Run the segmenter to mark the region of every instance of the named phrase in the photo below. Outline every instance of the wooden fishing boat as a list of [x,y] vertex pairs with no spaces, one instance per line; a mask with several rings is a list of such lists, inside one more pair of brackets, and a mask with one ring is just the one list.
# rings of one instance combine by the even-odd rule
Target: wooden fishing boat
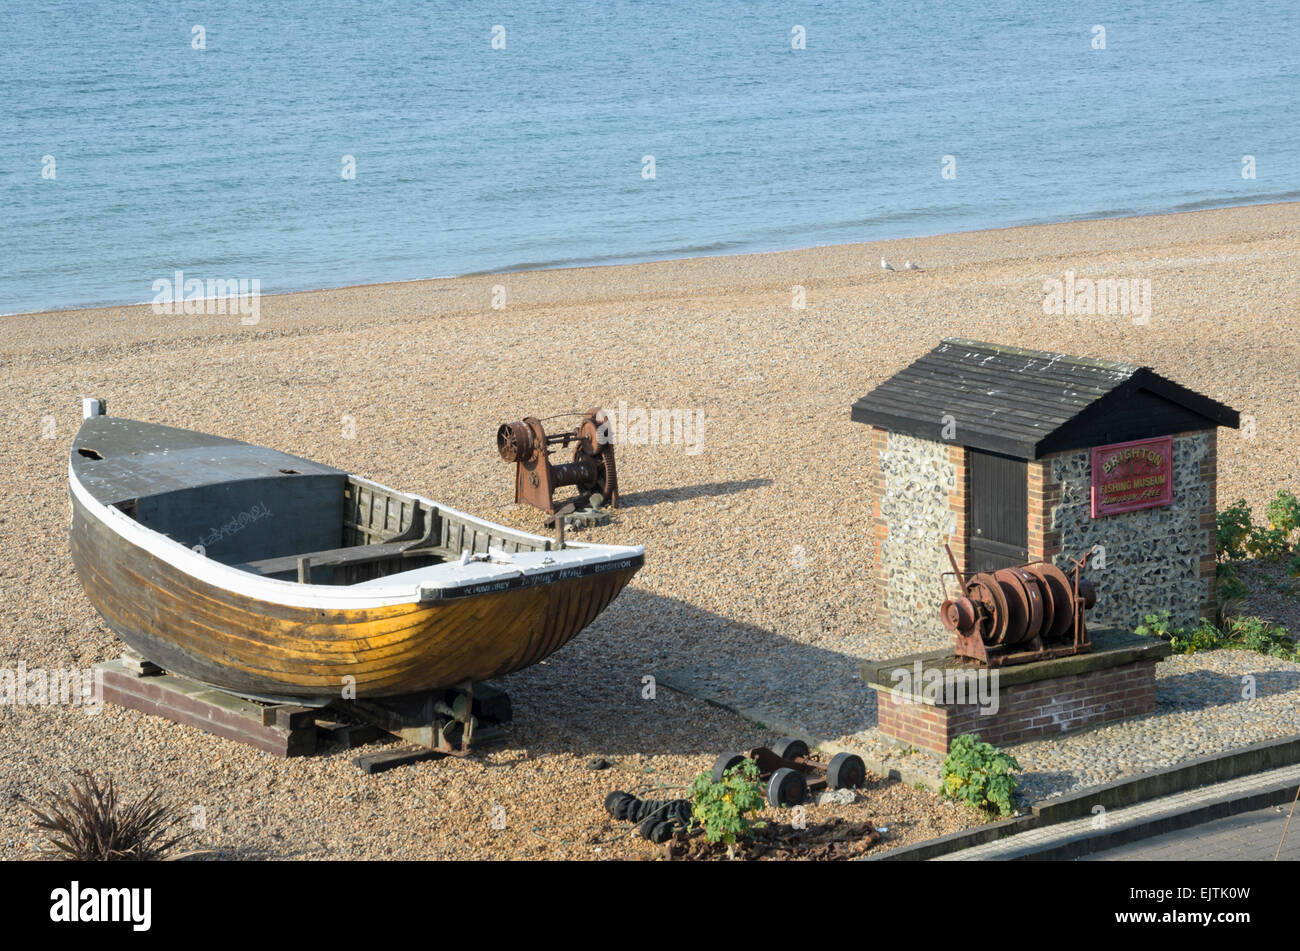
[[387,697],[486,680],[535,664],[575,637],[616,597],[643,563],[644,547],[565,543],[490,523],[414,494],[399,492],[335,468],[240,441],[102,414],[102,401],[90,400],[70,454],[71,552],[76,570],[93,605],[128,646],[164,669],[246,696],[275,700]]

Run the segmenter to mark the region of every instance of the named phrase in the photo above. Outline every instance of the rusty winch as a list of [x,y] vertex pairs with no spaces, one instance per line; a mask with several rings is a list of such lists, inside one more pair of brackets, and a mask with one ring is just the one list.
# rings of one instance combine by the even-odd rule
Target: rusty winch
[[[497,449],[504,461],[516,463],[516,502],[526,502],[553,516],[557,508],[573,504],[576,508],[609,506],[617,508],[618,488],[613,446],[608,432],[606,414],[598,409],[592,409],[581,415],[581,421],[575,429],[549,436],[538,418],[528,417],[520,421],[502,424],[497,432]],[[553,447],[566,448],[574,444],[572,462],[553,464],[550,458]],[[579,492],[576,496],[560,501],[555,500],[555,491],[564,486],[575,486]]]
[[1073,562],[1071,575],[1050,562],[1042,561],[962,576],[950,549],[944,545],[954,571],[944,573],[941,578],[955,577],[961,592],[956,598],[949,597],[946,582],[940,616],[945,627],[956,635],[955,654],[993,668],[1083,653],[1092,649],[1082,614],[1096,603],[1095,587],[1081,573],[1092,550]]

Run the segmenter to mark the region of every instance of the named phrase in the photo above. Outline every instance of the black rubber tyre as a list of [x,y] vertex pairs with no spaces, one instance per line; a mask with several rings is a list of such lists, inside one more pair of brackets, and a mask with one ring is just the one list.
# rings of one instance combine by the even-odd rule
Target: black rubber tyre
[[616,790],[611,792],[606,796],[604,804],[607,813],[612,816],[616,815],[616,810],[622,800],[629,795],[626,791]]
[[770,778],[766,791],[767,799],[770,805],[778,807],[789,807],[801,804],[807,799],[808,791],[807,783],[802,773],[792,769],[783,767],[775,771]]
[[606,797],[606,808],[610,815],[617,819],[626,821],[630,818],[629,810],[635,803],[635,797],[625,791],[618,791]]
[[810,753],[809,747],[804,741],[789,737],[782,737],[770,748],[781,759],[793,760],[808,757]]
[[668,841],[672,836],[675,830],[675,823],[671,821],[659,821],[652,826],[651,831],[648,837],[649,841],[656,844],[661,844]]
[[663,821],[661,817],[657,816],[649,816],[638,823],[638,832],[641,837],[647,840],[652,840],[651,838],[654,828]]
[[830,789],[859,788],[865,784],[866,771],[864,762],[860,757],[854,754],[842,752],[832,758],[827,768],[827,781]]
[[743,762],[746,757],[741,753],[732,751],[721,754],[716,760],[712,772],[712,781],[716,783],[722,782],[726,771],[733,768]]

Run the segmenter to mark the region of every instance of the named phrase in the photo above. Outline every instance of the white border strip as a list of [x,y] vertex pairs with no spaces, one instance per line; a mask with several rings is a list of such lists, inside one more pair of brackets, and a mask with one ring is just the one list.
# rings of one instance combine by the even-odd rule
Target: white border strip
[[[409,572],[403,583],[389,587],[373,586],[354,591],[350,586],[310,585],[264,577],[219,563],[158,532],[144,526],[120,510],[96,500],[77,478],[69,461],[69,482],[72,493],[91,515],[129,543],[198,580],[241,596],[282,606],[336,610],[375,608],[420,602],[422,589],[454,590],[461,587],[509,579],[525,574],[524,570],[490,562],[472,561],[462,565],[456,562],[428,566],[429,577],[411,578]],[[576,543],[562,551],[546,552],[556,562],[546,570],[555,571],[643,555],[645,546],[622,546]],[[489,531],[495,529],[544,541],[545,537],[523,533],[468,515],[418,495],[402,493],[372,481],[353,476],[360,483],[415,499]]]

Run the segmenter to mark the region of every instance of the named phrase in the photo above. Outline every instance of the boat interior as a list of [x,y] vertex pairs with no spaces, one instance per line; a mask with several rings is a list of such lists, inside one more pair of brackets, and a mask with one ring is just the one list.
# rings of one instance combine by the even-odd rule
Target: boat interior
[[117,506],[143,525],[193,547],[200,545],[208,558],[263,576],[308,584],[352,585],[461,558],[463,554],[486,555],[491,547],[509,553],[551,550],[553,542],[468,518],[419,499],[342,474],[289,473],[290,478],[259,479],[207,485],[137,499]]
[[71,471],[87,493],[144,525],[221,563],[266,577],[318,585],[354,585],[470,556],[487,556],[490,548],[509,553],[550,551],[554,541],[478,520],[307,459],[229,439],[160,425],[100,415],[86,420],[73,443]]
[[191,546],[201,546],[206,557],[263,576],[309,584],[351,585],[461,558],[463,554],[486,555],[491,547],[509,553],[551,550],[551,541],[470,519],[414,497],[341,474],[287,474],[296,478],[259,479],[199,486],[118,503],[117,507],[145,526]]

